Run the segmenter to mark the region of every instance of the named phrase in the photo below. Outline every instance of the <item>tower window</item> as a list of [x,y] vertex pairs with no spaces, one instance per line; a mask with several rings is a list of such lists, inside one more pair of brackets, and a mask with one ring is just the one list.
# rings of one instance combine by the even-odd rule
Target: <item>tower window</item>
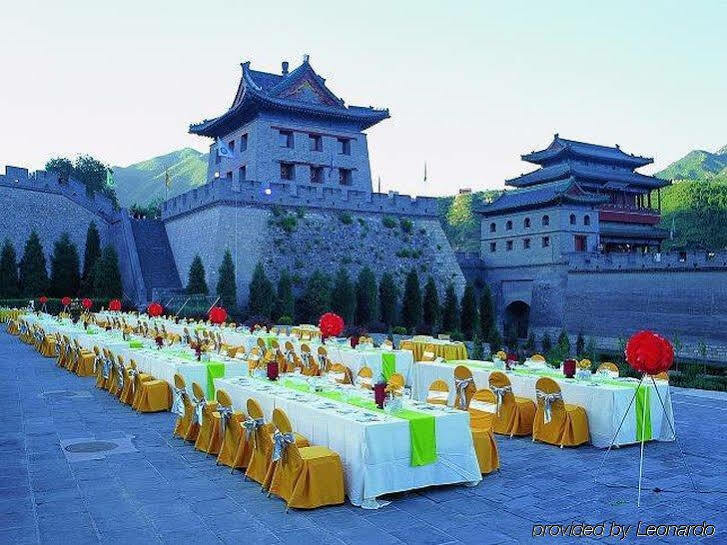
[[310,166],[310,179],[311,183],[319,183],[317,184],[323,183],[324,178],[323,173],[323,167],[317,166]]
[[290,148],[294,148],[294,141],[293,132],[288,130],[279,130],[279,143],[281,147]]
[[575,225],[576,223],[576,218],[575,214],[571,214],[570,217],[570,223],[571,225]]
[[506,230],[512,230],[513,225],[511,220],[508,220],[506,223]]
[[542,218],[542,226],[549,226],[550,219],[548,215],[544,215]]
[[491,224],[490,222],[490,232],[492,233],[496,232],[496,225],[493,221]]
[[228,144],[228,149],[229,147],[230,151],[234,153],[235,149],[235,140],[231,140]]
[[491,242],[490,245],[490,252],[492,253],[496,252],[496,242]]
[[323,150],[323,144],[321,135],[313,134],[309,134],[310,146],[310,151],[319,151],[319,152]]
[[247,150],[248,142],[248,134],[245,134],[241,136],[240,143],[240,151],[242,152]]
[[530,249],[531,245],[531,239],[529,238],[525,238],[523,241],[523,248],[526,249]]
[[280,175],[281,179],[286,180],[294,180],[294,164],[290,163],[280,163]]
[[352,169],[347,169],[339,168],[339,184],[348,186],[352,185],[353,180],[352,177]]
[[338,153],[340,154],[347,155],[351,155],[351,140],[347,138],[337,138]]
[[526,217],[524,220],[524,227],[526,228],[530,228],[531,226],[531,221],[529,217]]
[[513,250],[513,242],[512,240],[508,240],[507,242],[506,240],[506,250],[509,251]]
[[574,235],[574,250],[577,252],[586,252],[587,239],[585,235]]
[[239,178],[238,176],[239,181],[245,181],[246,179],[246,166],[243,166],[239,167]]
[[585,215],[583,221],[584,225],[589,226],[590,224],[590,217],[589,215]]
[[550,245],[550,237],[546,236],[544,237],[542,237],[542,247],[545,248],[549,247]]

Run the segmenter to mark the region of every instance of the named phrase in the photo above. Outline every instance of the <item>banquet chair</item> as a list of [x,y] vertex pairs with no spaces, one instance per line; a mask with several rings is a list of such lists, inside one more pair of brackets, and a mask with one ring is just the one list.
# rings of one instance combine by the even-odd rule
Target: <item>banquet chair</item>
[[191,414],[188,426],[179,430],[181,438],[194,443],[197,439],[201,423],[199,417],[202,415],[204,404],[206,404],[205,394],[199,383],[192,382],[192,396],[190,400],[188,396],[185,402],[185,412],[188,401],[190,404]]
[[596,373],[604,372],[613,378],[619,378],[619,368],[615,363],[611,362],[602,362],[598,367]]
[[455,394],[455,400],[454,407],[463,410],[467,410],[468,407],[476,389],[471,370],[463,365],[457,365],[454,370]]
[[655,380],[660,381],[664,381],[668,382],[669,381],[669,377],[668,372],[664,371],[655,375],[649,375]]
[[132,405],[133,399],[134,383],[132,379],[134,373],[130,372],[130,365],[124,365],[122,356],[118,356],[119,364],[120,382],[121,386],[118,390],[118,398],[121,403],[127,405]]
[[74,349],[74,345],[70,337],[64,335],[65,345],[65,358],[61,361],[60,366],[68,370],[74,365],[75,353]]
[[140,382],[146,382],[153,379],[151,376],[145,373],[141,373],[137,368],[136,361],[130,357],[129,364],[125,369],[124,387],[119,397],[120,401],[124,404],[132,406],[136,397],[136,378],[138,374]]
[[493,419],[494,415],[491,411],[493,407],[493,393],[488,390],[479,390],[473,393],[468,409],[470,417],[470,427],[474,446],[481,474],[487,474],[499,469],[499,455],[496,441],[493,432]]
[[110,393],[119,399],[124,389],[127,385],[128,373],[125,372],[126,368],[123,356],[117,354],[116,360],[115,367],[114,365],[115,381],[114,388]]
[[326,372],[330,369],[331,362],[328,356],[327,349],[321,345],[317,350],[317,358],[318,362],[317,363],[319,368],[321,372]]
[[287,360],[291,362],[293,361],[293,355],[295,355],[295,349],[293,343],[290,341],[286,341],[284,347],[284,354]]
[[424,362],[432,362],[436,360],[436,355],[435,353],[431,351],[425,350],[423,353],[421,361]]
[[132,408],[139,412],[153,412],[166,411],[170,409],[172,401],[171,396],[171,390],[166,381],[147,377],[149,380],[142,380],[140,374],[135,374],[134,379],[134,396]]
[[493,431],[498,434],[513,436],[524,436],[532,434],[533,421],[535,417],[536,407],[535,403],[529,399],[515,396],[512,391],[512,385],[506,374],[499,371],[493,371],[489,377],[489,387],[495,399],[495,413]]
[[262,337],[258,337],[256,344],[263,352],[265,351],[267,347],[265,341]]
[[532,361],[539,362],[545,362],[545,357],[538,353],[534,353],[529,359]]
[[248,365],[248,371],[253,371],[258,368],[262,366],[263,362],[259,347],[255,346],[250,351],[249,355],[247,359]]
[[94,372],[95,355],[94,351],[83,349],[76,339],[74,339],[75,355],[75,364],[73,370],[76,374],[82,377],[92,376]]
[[117,365],[115,355],[109,350],[108,352],[110,367],[109,375],[106,379],[105,389],[110,393],[115,393],[117,386],[118,379],[117,372]]
[[566,404],[563,399],[560,387],[552,378],[542,377],[536,382],[537,409],[533,426],[533,440],[561,446],[577,446],[589,441],[588,417],[584,408],[576,405]]
[[435,379],[430,385],[428,390],[427,403],[436,404],[447,405],[449,396],[449,387],[446,381],[439,379]]
[[275,350],[279,349],[279,343],[277,339],[273,338],[271,339],[270,340],[270,348],[271,348]]
[[63,334],[60,338],[60,346],[58,351],[57,364],[58,367],[66,367],[68,359],[70,356],[71,347],[69,338]]
[[226,355],[230,358],[235,358],[239,350],[242,349],[243,354],[244,352],[244,346],[240,345],[223,345]]
[[236,414],[236,420],[239,421],[243,418],[243,412],[233,413],[232,402],[228,394],[223,390],[216,390],[216,397],[217,404],[214,410],[210,412],[210,424],[209,441],[205,452],[208,454],[218,455],[228,428],[232,425],[232,421],[231,417]]
[[[218,402],[214,400],[206,400],[201,386],[193,381],[193,392],[198,402],[202,402],[201,412],[198,408],[199,430],[195,442],[195,449],[199,450],[208,454],[212,453],[217,455],[217,452],[212,452],[211,447],[213,443],[213,420],[212,413],[217,410]],[[201,420],[199,420],[199,413],[201,413]]]
[[[240,443],[244,438],[244,429],[241,423],[246,420],[246,414],[240,411],[232,411],[232,402],[227,393],[223,390],[217,390],[217,398],[220,405],[215,413],[213,413],[215,429],[220,438],[219,453],[217,459],[217,464],[225,465],[234,469],[236,460],[236,454],[239,449]],[[229,412],[220,410],[221,406],[229,408]],[[224,419],[226,419],[225,425],[223,426]]]
[[359,370],[356,382],[359,387],[365,389],[373,389],[373,373],[371,368],[367,366],[362,366]]
[[409,340],[402,340],[401,342],[400,340],[399,348],[402,350],[408,350],[414,352],[415,350],[414,344],[413,341]]
[[296,445],[291,424],[283,409],[275,408],[272,417],[276,430],[273,441],[277,447],[279,459],[271,468],[272,472],[270,479],[269,494],[274,494],[282,498],[286,503],[286,511],[290,508],[310,509],[326,505],[335,505],[344,503],[344,483],[342,463],[338,454],[324,446],[314,446],[300,447]]
[[56,357],[58,342],[59,344],[59,336],[56,334],[47,334],[43,331],[43,336],[39,351],[42,356],[47,357]]
[[385,339],[381,344],[381,347],[389,350],[393,350],[394,348],[393,342],[389,339]]
[[340,363],[334,363],[330,365],[327,375],[337,383],[340,384],[352,384],[352,373],[350,369],[346,366]]
[[389,378],[387,382],[387,389],[390,391],[395,393],[400,391],[405,385],[405,380],[403,376],[399,373],[392,373]]
[[301,344],[301,354],[300,358],[302,363],[302,374],[308,376],[316,376],[320,374],[320,369],[318,364],[312,354],[310,348],[308,344]]
[[103,347],[102,346],[101,353],[95,353],[96,361],[95,359],[96,382],[96,387],[102,389],[106,389],[106,383],[108,379],[104,375],[104,367],[109,358],[109,353],[107,348]]

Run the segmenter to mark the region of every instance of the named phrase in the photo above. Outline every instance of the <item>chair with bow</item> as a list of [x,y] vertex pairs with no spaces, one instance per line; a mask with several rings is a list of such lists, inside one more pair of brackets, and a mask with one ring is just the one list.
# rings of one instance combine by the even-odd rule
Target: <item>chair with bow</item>
[[655,375],[650,375],[654,380],[659,381],[664,381],[668,382],[669,381],[669,377],[668,372],[665,371]]
[[[213,429],[213,413],[217,410],[218,402],[215,400],[205,400],[201,387],[195,382],[193,382],[193,393],[199,402],[196,408],[196,420],[199,424],[199,429],[195,443],[195,449],[199,450],[208,454],[212,453],[217,455],[217,452],[213,452],[211,448],[214,444]],[[202,396],[197,395],[202,393]]]
[[[246,443],[248,447],[247,452],[242,454],[237,461],[242,467],[246,467],[245,477],[261,484],[263,490],[269,486],[269,478],[273,475],[271,470],[273,449],[273,435],[274,427],[272,423],[257,425],[263,420],[264,416],[262,409],[255,399],[248,399],[246,405],[248,416],[247,422],[253,421],[249,424],[253,432],[246,425]],[[294,433],[294,441],[297,446],[304,447],[310,444],[304,436]]]
[[296,443],[290,422],[286,414],[281,409],[275,408],[272,417],[276,430],[273,436],[273,450],[269,494],[274,494],[282,498],[286,503],[286,508],[311,509],[326,505],[336,505],[345,502],[343,469],[339,454],[322,446],[299,447]]
[[194,405],[191,401],[186,391],[186,383],[183,377],[179,373],[175,373],[174,378],[174,385],[172,388],[172,406],[170,410],[173,414],[177,415],[173,432],[173,436],[185,439],[191,425],[192,425],[194,416]]
[[199,383],[192,382],[192,398],[185,401],[185,409],[188,401],[192,412],[189,424],[186,429],[180,429],[180,436],[187,441],[196,443],[201,425],[203,420],[203,410],[207,402],[205,398],[205,394]]
[[476,389],[471,370],[463,365],[457,365],[454,370],[455,394],[455,408],[463,410],[467,410],[467,409]]
[[69,338],[63,334],[60,338],[60,343],[58,351],[57,364],[58,367],[66,367],[67,360],[70,356],[70,350],[71,350]]
[[108,363],[109,357],[107,348],[102,347],[101,352],[96,354],[96,359],[95,363],[96,369],[96,387],[102,389],[106,389],[106,383],[110,376],[110,364]]
[[228,394],[223,390],[216,390],[216,396],[217,403],[214,410],[210,412],[210,432],[209,441],[205,452],[208,454],[218,455],[222,444],[229,427],[234,427],[232,420],[233,414],[237,422],[243,418],[243,413],[233,413],[232,402]]
[[220,439],[219,452],[217,459],[217,464],[222,464],[235,469],[236,455],[239,449],[240,443],[244,438],[244,431],[242,424],[246,419],[245,413],[232,410],[232,402],[227,393],[223,390],[217,390],[217,399],[219,403],[217,411],[213,413],[215,429],[213,433],[219,435]]
[[421,361],[424,362],[431,362],[435,361],[437,357],[435,353],[432,351],[425,350],[422,355],[422,357]]
[[381,347],[388,350],[393,350],[394,348],[393,342],[389,339],[385,339],[381,344]]
[[120,402],[124,404],[131,405],[130,401],[133,401],[133,395],[134,385],[131,379],[132,373],[130,373],[130,367],[124,363],[123,357],[119,355],[117,358],[118,360],[118,365],[117,372],[119,375],[117,379],[120,387],[117,394]]
[[532,361],[539,362],[546,362],[545,357],[538,353],[534,353],[529,359]]
[[77,340],[74,340],[74,347],[76,355],[75,358],[75,364],[73,370],[76,374],[82,377],[92,376],[94,372],[95,355],[93,351],[85,349],[79,344]]
[[404,388],[405,384],[405,380],[403,375],[399,373],[392,373],[389,378],[387,382],[387,390],[394,393],[398,393]]
[[608,375],[612,378],[619,378],[619,368],[615,363],[611,362],[602,362],[598,367],[596,373],[604,373]]
[[533,426],[533,440],[561,446],[577,446],[589,441],[588,419],[585,409],[579,406],[564,403],[560,387],[552,378],[542,377],[536,383],[537,409]]
[[320,372],[326,372],[330,368],[331,362],[328,356],[327,349],[323,346],[319,346],[317,350],[317,362]]
[[134,376],[134,400],[132,406],[133,409],[139,412],[153,412],[166,411],[170,409],[172,402],[171,390],[166,381],[157,379],[147,376],[147,380],[143,380],[139,373]]
[[153,379],[150,375],[140,372],[137,367],[136,361],[132,358],[129,362],[129,365],[125,367],[124,386],[119,398],[122,403],[132,406],[136,397],[136,391],[137,375],[140,382],[146,382]]
[[447,405],[449,397],[449,387],[446,381],[439,379],[435,379],[430,385],[428,391],[427,402],[433,404]]
[[489,380],[490,390],[495,398],[496,408],[493,428],[495,433],[512,436],[522,436],[531,435],[536,411],[536,405],[531,399],[514,396],[509,378],[503,373],[499,371],[490,373]]
[[358,387],[365,389],[373,389],[373,373],[371,368],[367,366],[364,366],[359,369],[356,382]]
[[57,354],[57,347],[59,343],[59,335],[55,334],[47,334],[43,331],[43,337],[39,351],[42,356],[50,358],[55,358]]
[[499,453],[493,432],[494,412],[495,406],[492,392],[488,390],[479,390],[474,392],[470,400],[468,410],[470,417],[470,428],[480,471],[483,475],[499,469]]
[[258,337],[256,342],[257,346],[261,351],[263,354],[267,348],[265,341],[265,339],[261,337]]
[[339,384],[352,384],[352,374],[350,369],[346,366],[340,363],[334,363],[330,365],[327,375],[329,379]]

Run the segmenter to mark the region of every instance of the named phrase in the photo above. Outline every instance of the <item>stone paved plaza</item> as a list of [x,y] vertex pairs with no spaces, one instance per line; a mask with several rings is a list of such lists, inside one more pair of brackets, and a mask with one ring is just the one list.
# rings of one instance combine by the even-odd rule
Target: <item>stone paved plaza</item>
[[[286,513],[283,502],[260,493],[259,486],[230,471],[171,434],[174,417],[170,413],[138,414],[94,386],[93,380],[72,375],[4,331],[0,333],[0,414],[0,544],[179,543],[202,545],[213,543],[322,545],[333,544],[507,544],[541,542],[572,543],[619,542],[618,538],[532,538],[533,524],[603,521],[634,525],[640,520],[650,523],[710,523],[717,527],[717,536],[704,538],[636,538],[634,528],[623,542],[727,543],[727,493],[691,493],[675,444],[646,444],[646,479],[642,508],[635,508],[639,448],[615,449],[607,459],[603,479],[629,488],[608,487],[594,482],[594,472],[604,452],[593,448],[560,449],[522,439],[498,438],[502,471],[485,477],[477,487],[442,487],[392,496],[390,506],[372,512],[347,505]],[[674,389],[673,397],[677,430],[701,490],[727,490],[727,395]],[[79,441],[106,441],[117,447],[110,451],[92,453],[70,446]]]

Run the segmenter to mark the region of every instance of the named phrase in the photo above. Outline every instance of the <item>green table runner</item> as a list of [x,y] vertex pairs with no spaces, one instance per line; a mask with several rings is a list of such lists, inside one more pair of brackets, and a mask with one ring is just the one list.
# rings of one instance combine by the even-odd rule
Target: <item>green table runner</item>
[[392,374],[396,373],[396,361],[395,354],[390,352],[382,353],[382,365],[381,369],[384,379],[388,382]]
[[[404,409],[391,413],[386,414],[409,421],[409,426],[411,445],[411,465],[416,467],[430,464],[437,461],[436,437],[436,425],[435,416],[408,409]],[[288,388],[315,394],[330,399],[369,410],[384,413],[373,401],[357,398],[345,401],[341,392],[334,391],[312,392],[307,384],[301,384],[286,380],[282,385]]]
[[213,362],[211,361],[207,363],[207,399],[211,400],[215,399],[215,395],[214,378],[221,378],[225,376],[225,364],[220,362]]

